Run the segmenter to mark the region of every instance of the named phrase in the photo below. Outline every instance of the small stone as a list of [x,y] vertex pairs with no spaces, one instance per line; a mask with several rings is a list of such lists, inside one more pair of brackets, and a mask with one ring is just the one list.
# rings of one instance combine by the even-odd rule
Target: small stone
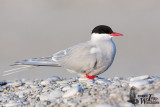
[[120,77],[115,77],[112,79],[116,80],[120,80]]
[[75,107],[78,103],[72,100],[73,101],[69,101],[66,103],[70,106]]
[[54,76],[47,78],[50,79],[51,82],[59,81],[60,79],[61,78],[57,76]]
[[10,83],[7,85],[14,87],[18,87],[24,85],[20,82],[12,82],[14,83]]
[[19,95],[19,98],[24,98],[26,94],[27,95],[28,95],[34,90],[30,88],[27,89],[25,89],[20,91],[16,91],[15,93],[18,97]]
[[3,92],[4,89],[0,86],[0,92]]
[[26,80],[25,85],[33,85],[33,81],[27,81]]
[[114,81],[113,85],[118,86],[116,87],[121,87],[121,85],[120,81]]
[[107,90],[103,90],[98,93],[101,95],[105,95],[109,92]]
[[35,104],[35,107],[44,107],[41,102],[39,102]]
[[25,94],[23,92],[18,94],[19,98],[24,98],[25,96]]
[[127,83],[123,83],[121,84],[123,88],[126,88],[130,85]]
[[110,83],[112,81],[105,79],[97,79],[96,82],[100,84]]
[[140,88],[145,85],[148,85],[149,84],[148,80],[138,80],[134,81],[131,81],[129,84],[130,87],[135,86],[133,87]]
[[51,92],[50,91],[50,96],[56,98],[61,97],[63,93],[63,92],[59,90],[55,90]]
[[5,89],[6,91],[10,91],[11,89],[11,87],[10,86],[6,86]]
[[51,104],[51,101],[46,101],[48,100],[44,101],[43,100],[43,105],[47,106]]
[[130,81],[135,81],[140,80],[149,79],[149,76],[147,75],[142,75],[144,76],[139,76],[131,78]]
[[50,80],[43,80],[41,83],[41,85],[49,85],[50,84]]
[[82,91],[83,90],[82,87],[78,86],[76,87],[74,87],[68,90],[63,96],[64,98],[69,97],[71,97],[77,94],[77,93]]
[[48,96],[50,95],[48,94],[44,94],[40,96],[40,100],[43,101],[50,100],[48,101],[55,100],[56,100],[56,98]]
[[41,87],[37,87],[32,90],[35,92],[40,92],[44,89]]
[[49,101],[56,100],[56,98],[61,97],[63,93],[63,92],[59,90],[55,90],[53,91],[48,94],[42,94],[40,97],[41,102],[42,101],[49,100]]
[[73,83],[72,86],[73,87],[81,85],[78,83]]
[[70,86],[66,86],[64,87],[63,87],[62,91],[65,91],[71,89],[71,87]]
[[114,93],[110,94],[111,99],[112,98],[114,98],[118,97],[117,94]]
[[56,83],[64,86],[65,85],[69,83],[69,81],[68,81],[62,80],[64,81],[57,81]]
[[62,103],[64,101],[61,99],[57,99],[56,102],[58,103]]
[[3,106],[7,107],[19,107],[20,105],[21,104],[14,102],[10,102],[12,103],[8,103]]
[[[84,78],[81,78],[77,79],[81,82],[84,82],[89,80],[90,79]],[[90,81],[91,81],[92,80],[90,80]]]
[[2,81],[0,81],[0,86],[6,85],[7,83],[8,82]]
[[61,79],[57,76],[53,76],[51,77],[50,77],[46,79],[41,82],[41,85],[48,85],[53,82],[55,82]]
[[86,84],[87,82],[87,87],[92,86],[94,86],[96,84],[92,81],[87,81]]

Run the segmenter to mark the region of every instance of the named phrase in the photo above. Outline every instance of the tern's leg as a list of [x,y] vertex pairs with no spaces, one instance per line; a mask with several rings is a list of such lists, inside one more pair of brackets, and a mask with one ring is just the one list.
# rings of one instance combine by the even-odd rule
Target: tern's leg
[[88,76],[86,73],[86,78],[91,79],[93,79],[97,77],[95,76]]

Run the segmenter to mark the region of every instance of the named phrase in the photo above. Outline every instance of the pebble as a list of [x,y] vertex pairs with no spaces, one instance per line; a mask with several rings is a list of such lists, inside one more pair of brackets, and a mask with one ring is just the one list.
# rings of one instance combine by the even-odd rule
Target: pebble
[[48,78],[47,80],[43,80],[41,83],[41,85],[49,85],[50,84],[50,80]]
[[67,97],[71,97],[77,94],[77,93],[82,91],[83,90],[82,87],[78,86],[77,87],[73,87],[70,89],[65,93],[64,93],[63,97],[66,98]]
[[25,85],[33,85],[34,84],[33,81],[27,81],[26,80]]
[[49,77],[49,78],[51,82],[59,81],[60,79],[60,77],[56,76],[51,76],[53,77]]
[[97,78],[96,83],[103,84],[110,83],[112,81],[105,79],[98,79]]
[[149,84],[148,80],[138,80],[134,81],[131,81],[129,84],[130,87],[135,86],[133,87],[140,88],[144,86],[144,85],[148,85]]
[[0,92],[3,92],[3,89],[0,85]]
[[69,101],[66,103],[70,106],[75,107],[77,104],[77,102],[76,102],[72,100],[73,101]]
[[0,81],[0,86],[6,85],[7,83],[8,82],[2,81]]
[[81,85],[78,83],[73,83],[72,86],[73,87]]
[[22,83],[20,82],[14,82],[12,83],[6,84],[13,87],[17,87],[22,86]]
[[[129,93],[132,86],[134,86],[139,89],[137,89],[137,95],[146,94],[152,94],[159,99],[160,99],[160,77],[158,76],[154,76],[142,75],[144,76],[130,77],[125,78],[117,77],[111,78],[105,79],[107,78],[101,78],[97,77],[93,80],[88,79],[79,77],[75,78],[66,79],[55,76],[50,77],[43,80],[35,79],[36,80],[19,79],[15,81],[7,81],[5,85],[0,82],[0,107],[20,107],[46,107],[44,106],[51,107],[63,107],[67,106],[72,107],[134,107],[134,105],[128,102],[129,98]],[[140,103],[135,107],[141,107]],[[154,107],[158,107],[157,105]]]
[[18,103],[13,103],[15,102],[11,103],[8,103],[3,106],[7,107],[19,107],[21,105]]
[[70,86],[66,86],[64,87],[63,87],[62,91],[66,91],[72,88]]
[[149,79],[151,78],[147,75],[142,75],[144,76],[141,76],[130,78],[129,86],[132,87],[133,86],[137,88],[141,88],[145,86],[146,85],[148,85],[152,83],[154,81]]
[[40,97],[41,102],[42,101],[49,100],[49,101],[56,100],[56,98],[61,97],[63,93],[63,92],[59,90],[55,90],[51,92],[46,94],[42,94]]
[[46,79],[41,82],[41,85],[48,85],[53,82],[55,82],[61,79],[57,76],[53,76],[51,77],[50,77]]
[[149,75],[142,75],[144,76],[139,76],[131,78],[130,81],[136,81],[140,80],[149,79]]

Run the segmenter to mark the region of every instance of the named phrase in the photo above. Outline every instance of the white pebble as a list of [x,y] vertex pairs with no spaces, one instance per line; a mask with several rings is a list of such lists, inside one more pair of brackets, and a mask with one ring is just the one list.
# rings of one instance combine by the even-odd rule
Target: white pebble
[[129,86],[132,87],[133,86],[137,88],[140,88],[145,85],[149,84],[148,80],[138,80],[134,81],[130,81]]
[[81,77],[82,78],[77,79],[81,82],[90,81],[88,80],[92,81],[93,80],[89,79]]
[[18,97],[19,95],[19,98],[24,98],[26,94],[27,96],[29,94],[34,90],[30,88],[29,89],[25,89],[20,91],[16,91],[15,93]]
[[48,80],[43,80],[41,83],[41,85],[49,85],[50,84],[50,80],[46,79]]
[[14,83],[10,83],[7,85],[14,87],[18,87],[22,85],[22,83],[20,82],[12,82]]
[[48,100],[53,101],[51,100],[56,100],[56,98],[61,97],[63,93],[63,92],[59,90],[55,90],[53,91],[48,94],[44,94],[40,96],[40,100],[43,101]]
[[65,91],[71,89],[71,87],[70,86],[66,86],[64,87],[63,87],[62,91]]
[[52,97],[53,97],[57,98],[62,96],[63,92],[59,90],[55,90],[51,92],[50,95]]
[[25,85],[33,85],[33,81],[27,81],[26,80]]
[[81,85],[78,83],[73,83],[72,86],[73,87]]
[[0,92],[3,92],[3,89],[0,85]]
[[135,81],[140,80],[149,79],[149,76],[147,75],[142,75],[144,76],[139,76],[131,78],[130,81]]
[[51,82],[54,82],[60,80],[60,77],[56,76],[53,76],[48,78]]
[[47,101],[47,100],[51,101],[52,100],[56,100],[56,98],[52,97],[48,94],[44,94],[40,96],[40,100],[43,101]]
[[97,83],[102,84],[112,82],[110,80],[104,79],[97,79],[96,81]]
[[35,107],[45,107],[40,103],[42,102],[39,102],[35,104]]
[[75,95],[79,92],[82,91],[82,87],[78,86],[76,87],[74,87],[68,90],[63,96],[64,98],[69,97],[71,97]]
[[53,76],[51,77],[50,77],[46,79],[41,82],[41,85],[48,85],[52,82],[54,82],[59,80],[61,79],[57,76]]
[[21,105],[19,103],[13,102],[12,103],[8,103],[3,106],[7,107],[19,107]]
[[72,100],[73,101],[68,101],[67,104],[72,107],[75,107],[77,104],[77,102],[76,102]]
[[129,87],[128,86],[128,83],[122,83],[122,87],[125,88]]

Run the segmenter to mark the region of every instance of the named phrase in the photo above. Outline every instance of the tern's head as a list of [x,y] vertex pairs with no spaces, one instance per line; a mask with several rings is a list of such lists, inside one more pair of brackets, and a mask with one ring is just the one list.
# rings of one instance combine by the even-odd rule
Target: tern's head
[[112,38],[114,36],[124,36],[122,34],[114,32],[113,31],[109,26],[103,25],[98,25],[100,26],[96,26],[92,31],[92,36],[95,36],[91,38],[93,38],[98,39],[99,37],[99,39],[103,37],[104,38]]

